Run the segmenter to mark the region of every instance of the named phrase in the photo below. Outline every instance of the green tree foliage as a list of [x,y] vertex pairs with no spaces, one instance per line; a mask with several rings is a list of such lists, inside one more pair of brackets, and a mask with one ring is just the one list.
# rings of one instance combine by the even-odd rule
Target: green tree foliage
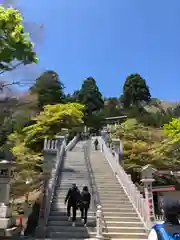
[[[180,162],[180,151],[179,144],[176,144],[168,139],[163,133],[162,129],[153,128],[151,127],[147,127],[140,123],[135,119],[129,119],[121,125],[115,127],[113,133],[113,137],[119,138],[123,141],[124,153],[124,166],[127,171],[131,172],[135,171],[139,172],[144,165],[150,164],[157,168],[166,167],[178,166]],[[169,129],[171,129],[168,124],[165,128],[169,134]],[[172,135],[170,134],[171,138],[177,135],[177,131]],[[172,124],[177,127],[177,121]],[[173,129],[174,132],[174,126]]]
[[20,194],[18,188],[22,188],[21,194],[24,191],[28,188],[24,185],[27,178],[32,178],[33,180],[32,185],[29,190],[31,189],[38,188],[41,182],[41,173],[42,157],[43,141],[45,137],[49,137],[54,138],[54,136],[64,128],[65,128],[71,131],[73,127],[79,127],[83,122],[84,113],[83,115],[84,108],[81,104],[75,103],[70,103],[68,104],[63,104],[49,105],[45,106],[43,111],[34,119],[35,123],[31,125],[15,131],[9,136],[8,144],[16,159],[17,165],[17,170],[15,176],[13,180],[14,185],[18,184],[14,190],[13,188],[13,194]]
[[[22,16],[18,10],[11,8],[4,8],[1,4],[0,9],[0,28],[1,32],[0,43],[0,69],[4,71],[8,71],[12,70],[18,66],[20,64],[24,64],[24,65],[32,63],[36,63],[38,59],[37,60],[36,54],[33,50],[33,45],[29,40],[28,34],[24,32],[24,28],[22,24],[23,19]],[[14,61],[18,62],[14,65]]]
[[104,107],[104,103],[102,95],[97,86],[96,83],[95,78],[94,80],[91,76],[84,81],[80,90],[76,92],[75,93],[75,98],[77,98],[79,102],[81,102],[86,108],[86,115],[87,117],[92,115],[92,113],[98,111]]
[[64,103],[65,102],[64,85],[60,82],[59,77],[57,73],[53,71],[46,71],[37,79],[34,85],[30,90],[31,93],[36,94],[37,94],[38,100],[38,104],[40,108],[41,110],[43,106],[50,104]]
[[[134,107],[130,107],[132,108],[128,109],[127,115],[130,117],[136,118],[139,122],[147,126],[149,126],[157,128],[162,127],[167,123],[173,118],[173,112],[169,109],[161,111],[158,109],[151,109],[151,106],[141,107],[141,109]],[[153,110],[155,111],[150,111]]]
[[179,118],[175,118],[167,124],[164,125],[164,133],[171,139],[175,142],[180,143],[180,120]]
[[121,98],[121,99],[123,102],[125,107],[135,106],[139,106],[140,103],[145,102],[149,102],[151,98],[151,94],[150,93],[149,88],[146,83],[145,79],[144,79],[138,74],[132,74],[128,76],[124,84],[123,89],[123,95]]
[[24,146],[29,148],[37,152],[40,152],[42,148],[42,140],[47,137],[52,137],[59,132],[64,128],[71,129],[78,126],[83,123],[83,119],[84,115],[83,112],[84,108],[83,105],[76,103],[71,103],[67,104],[64,104],[46,105],[43,112],[42,110],[38,116],[34,118],[35,123],[29,126],[25,127],[19,132],[15,131],[14,133],[10,135],[10,140],[14,142],[13,146],[17,146],[11,150],[16,153],[15,149],[18,145],[16,141],[20,141]]

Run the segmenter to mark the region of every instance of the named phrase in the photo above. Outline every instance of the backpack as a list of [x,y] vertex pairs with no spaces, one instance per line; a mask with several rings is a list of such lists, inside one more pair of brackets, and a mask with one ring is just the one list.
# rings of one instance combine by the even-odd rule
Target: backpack
[[166,231],[164,222],[163,224],[157,224],[153,226],[153,228],[156,232],[157,234],[158,240],[171,240],[175,239],[180,240],[180,233],[174,233],[172,234]]

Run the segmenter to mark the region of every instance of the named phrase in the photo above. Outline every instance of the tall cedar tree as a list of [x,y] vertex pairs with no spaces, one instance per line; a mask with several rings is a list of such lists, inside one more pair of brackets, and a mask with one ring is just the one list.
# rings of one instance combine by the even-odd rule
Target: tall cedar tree
[[134,106],[138,106],[141,102],[145,102],[147,103],[149,102],[151,98],[151,94],[150,93],[149,88],[146,83],[145,79],[144,79],[138,74],[132,74],[128,76],[125,82],[123,89],[123,102],[125,107]]
[[92,115],[93,113],[98,111],[104,107],[104,101],[101,92],[100,92],[98,87],[97,87],[95,79],[91,77],[88,77],[83,83],[81,88],[79,92],[75,92],[79,95],[78,97],[80,102],[85,105],[86,109],[86,116],[88,117]]
[[34,85],[30,90],[33,93],[37,94],[38,101],[38,105],[41,110],[43,106],[50,104],[64,103],[65,102],[64,85],[60,82],[59,77],[57,73],[53,71],[46,71],[37,79]]

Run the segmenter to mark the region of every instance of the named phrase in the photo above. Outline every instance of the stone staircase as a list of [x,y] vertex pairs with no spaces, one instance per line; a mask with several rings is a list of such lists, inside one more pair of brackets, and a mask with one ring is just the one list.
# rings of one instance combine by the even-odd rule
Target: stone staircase
[[140,219],[137,213],[117,179],[114,175],[112,170],[108,162],[105,158],[103,152],[91,150],[91,156],[90,160],[92,169],[97,187],[98,190],[103,213],[104,216],[107,233],[105,231],[103,234],[105,238],[109,237],[109,239],[119,239],[123,240],[124,239],[128,240],[137,239],[147,239],[147,234],[144,225]]
[[46,238],[51,239],[89,239],[95,237],[96,233],[95,225],[96,225],[95,211],[91,205],[88,215],[88,220],[87,227],[84,227],[83,223],[80,218],[80,210],[77,211],[77,219],[75,228],[72,226],[72,222],[67,220],[66,211],[66,207],[64,204],[65,197],[69,188],[71,187],[73,183],[76,183],[80,190],[82,189],[83,185],[89,186],[89,180],[88,173],[85,162],[84,157],[83,146],[84,142],[80,141],[75,146],[72,151],[68,151],[61,171],[59,174],[59,178],[57,182],[57,186],[56,186],[51,208],[47,227]]

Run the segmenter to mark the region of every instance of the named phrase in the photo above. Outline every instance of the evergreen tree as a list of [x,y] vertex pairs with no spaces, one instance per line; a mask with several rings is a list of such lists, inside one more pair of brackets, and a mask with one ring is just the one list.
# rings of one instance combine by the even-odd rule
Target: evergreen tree
[[148,103],[151,99],[151,95],[149,89],[149,88],[146,83],[145,79],[144,79],[138,74],[132,74],[128,76],[123,87],[123,95],[121,98],[123,102],[125,107],[135,106],[139,106],[140,103],[144,102]]
[[78,99],[81,103],[85,105],[86,109],[86,115],[87,117],[92,115],[93,112],[97,112],[98,111],[104,107],[104,101],[101,92],[100,92],[98,87],[97,87],[95,79],[91,78],[93,77],[88,77],[83,83],[81,88],[79,92],[78,91],[75,93],[78,93]]
[[65,102],[64,85],[60,82],[59,77],[57,73],[53,71],[46,71],[37,79],[34,85],[30,90],[31,93],[37,94],[38,101],[38,105],[40,108],[40,109],[44,106],[50,104],[64,103]]

